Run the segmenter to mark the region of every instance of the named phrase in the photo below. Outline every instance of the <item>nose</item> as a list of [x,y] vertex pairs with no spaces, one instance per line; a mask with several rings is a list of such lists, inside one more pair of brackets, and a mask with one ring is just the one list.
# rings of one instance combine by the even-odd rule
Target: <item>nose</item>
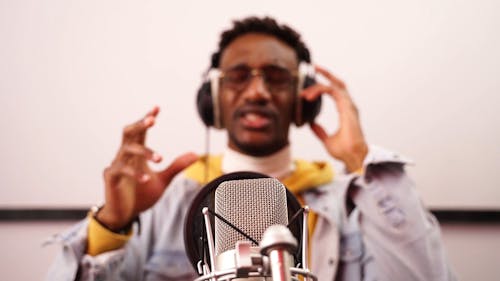
[[271,94],[267,88],[264,79],[263,75],[253,75],[250,79],[250,81],[243,93],[243,98],[244,96],[245,101],[255,103],[264,103],[268,102],[271,98]]

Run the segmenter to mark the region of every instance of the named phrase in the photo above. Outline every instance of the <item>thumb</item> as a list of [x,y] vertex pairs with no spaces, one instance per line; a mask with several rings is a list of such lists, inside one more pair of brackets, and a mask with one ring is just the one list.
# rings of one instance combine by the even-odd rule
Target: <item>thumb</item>
[[160,178],[164,183],[166,187],[174,177],[180,172],[198,160],[199,156],[194,153],[190,152],[191,153],[186,153],[180,156],[173,160],[169,166],[164,170],[159,173]]
[[318,138],[323,142],[328,138],[328,136],[325,130],[322,126],[317,123],[310,123],[310,127],[311,129]]

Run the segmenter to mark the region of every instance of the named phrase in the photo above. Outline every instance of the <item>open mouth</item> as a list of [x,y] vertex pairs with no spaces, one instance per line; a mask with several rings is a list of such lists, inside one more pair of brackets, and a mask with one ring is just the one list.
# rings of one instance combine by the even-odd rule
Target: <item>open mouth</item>
[[241,121],[244,127],[250,128],[253,129],[262,129],[270,125],[271,121],[269,117],[255,113],[246,113],[241,117]]
[[271,125],[273,118],[273,114],[269,110],[263,109],[252,109],[249,108],[240,110],[236,112],[239,121],[244,128],[252,130],[262,130],[267,128]]

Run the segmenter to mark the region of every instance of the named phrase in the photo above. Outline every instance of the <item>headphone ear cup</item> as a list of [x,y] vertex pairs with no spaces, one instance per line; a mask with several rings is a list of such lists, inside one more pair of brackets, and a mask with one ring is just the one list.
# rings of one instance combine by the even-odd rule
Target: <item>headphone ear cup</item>
[[[322,100],[320,95],[318,98],[312,101],[308,101],[304,99],[302,99],[302,119],[304,123],[312,123],[314,120],[318,115],[321,109]],[[317,83],[316,82],[314,78],[310,76],[306,76],[304,79],[303,89],[304,89],[313,85]]]
[[200,117],[203,122],[207,127],[214,126],[214,109],[211,91],[211,85],[210,81],[205,81],[198,90],[196,104],[197,102],[197,109]]

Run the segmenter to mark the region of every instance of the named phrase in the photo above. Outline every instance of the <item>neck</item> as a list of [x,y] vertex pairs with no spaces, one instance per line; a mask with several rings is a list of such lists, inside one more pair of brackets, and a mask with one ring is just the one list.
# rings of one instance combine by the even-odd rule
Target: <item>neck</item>
[[291,151],[289,146],[287,146],[282,149],[270,155],[259,157],[251,156],[243,154],[229,148],[226,149],[222,163],[222,171],[225,173],[240,171],[251,171],[261,173],[279,179],[283,178],[290,174],[293,168],[293,164],[291,156]]

